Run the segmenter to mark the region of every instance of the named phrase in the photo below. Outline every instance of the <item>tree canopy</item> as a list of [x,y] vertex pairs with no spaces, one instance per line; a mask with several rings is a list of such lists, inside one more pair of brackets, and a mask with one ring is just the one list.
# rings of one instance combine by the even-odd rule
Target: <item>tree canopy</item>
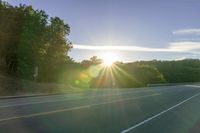
[[[67,38],[70,32],[70,27],[63,20],[58,17],[49,17],[44,11],[40,10],[33,10],[32,6],[20,5],[14,7],[5,2],[0,1],[0,46],[0,66],[2,71],[8,74],[16,75],[18,77],[28,79],[32,79],[36,68],[40,69],[39,70],[39,80],[44,81],[49,81],[56,77],[56,73],[59,73],[59,64],[64,64],[72,60],[68,55],[68,53],[72,47],[71,42]],[[51,75],[49,75],[49,71],[52,71]]]

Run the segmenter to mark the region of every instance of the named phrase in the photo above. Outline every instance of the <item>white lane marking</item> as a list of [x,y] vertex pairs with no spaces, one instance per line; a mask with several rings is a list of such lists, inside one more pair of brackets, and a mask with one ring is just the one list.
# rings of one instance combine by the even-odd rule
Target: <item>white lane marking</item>
[[106,94],[94,96],[84,97],[77,98],[71,99],[66,99],[54,100],[50,100],[38,102],[32,102],[26,103],[16,104],[4,105],[0,105],[0,108],[6,108],[10,107],[23,106],[29,105],[40,104],[47,103],[60,102],[65,101],[80,100],[86,98],[93,98],[102,97],[111,96],[115,96],[125,94],[130,94],[135,93],[146,92],[157,91],[162,90],[173,89],[171,88],[164,88],[166,89],[162,88],[158,88],[160,89],[150,90],[137,90],[133,91],[123,92],[116,94]]
[[90,106],[91,105],[86,105],[84,106],[74,107],[66,109],[62,109],[48,112],[44,112],[32,114],[19,116],[10,117],[8,118],[0,119],[0,122],[12,120],[17,119],[24,118],[28,118],[38,116],[46,115],[56,113],[67,111],[76,110],[84,108],[89,108]]
[[136,93],[149,92],[163,90],[169,90],[173,89],[171,90],[175,91],[177,90],[172,90],[175,88],[157,88],[159,89],[155,88],[157,89],[143,90],[132,90],[127,92],[123,92],[116,94],[107,94],[94,96],[84,97],[69,99],[52,100],[43,101],[39,102],[34,102],[24,103],[16,104],[4,105],[0,105],[0,108],[6,108],[11,107],[24,106],[28,105],[41,104],[47,103],[60,102],[65,101],[80,100],[86,98],[93,98],[102,97],[111,96],[115,96],[123,94],[129,94]]
[[28,118],[32,117],[45,115],[57,113],[68,111],[74,110],[78,110],[80,109],[89,108],[95,106],[103,105],[108,104],[119,102],[128,101],[142,98],[151,97],[160,95],[160,93],[156,93],[154,94],[148,95],[131,98],[128,98],[124,99],[111,101],[109,102],[105,102],[93,104],[80,106],[76,107],[68,108],[57,110],[46,112],[37,113],[26,115],[17,116],[6,118],[0,119],[0,122],[11,120],[23,118]]
[[196,85],[185,85],[183,86],[190,87],[200,88],[200,86]]
[[143,121],[133,126],[129,127],[129,128],[122,131],[120,132],[123,133],[127,133],[136,128],[152,120],[152,119],[156,119],[154,118],[158,117],[163,114],[179,106],[192,99],[193,98],[194,98],[200,95],[200,92],[190,97],[175,105],[157,114],[151,117],[150,117]]

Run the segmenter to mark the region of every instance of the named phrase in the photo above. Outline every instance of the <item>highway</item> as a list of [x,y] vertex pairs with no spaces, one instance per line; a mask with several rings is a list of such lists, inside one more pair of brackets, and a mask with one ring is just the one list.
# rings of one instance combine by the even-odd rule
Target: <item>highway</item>
[[20,98],[0,99],[0,133],[24,133],[22,132],[30,133],[79,133],[200,133],[200,86],[196,85],[178,85],[176,86],[166,86],[150,87],[130,89],[94,89],[77,93],[73,93],[58,95],[43,96]]

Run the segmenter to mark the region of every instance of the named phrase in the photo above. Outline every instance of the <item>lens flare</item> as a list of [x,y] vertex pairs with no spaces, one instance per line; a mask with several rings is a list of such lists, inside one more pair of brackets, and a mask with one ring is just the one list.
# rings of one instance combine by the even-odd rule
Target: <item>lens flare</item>
[[111,52],[107,53],[106,53],[101,56],[101,57],[103,60],[103,65],[107,67],[111,67],[116,60],[117,62],[118,57],[117,59],[117,55]]

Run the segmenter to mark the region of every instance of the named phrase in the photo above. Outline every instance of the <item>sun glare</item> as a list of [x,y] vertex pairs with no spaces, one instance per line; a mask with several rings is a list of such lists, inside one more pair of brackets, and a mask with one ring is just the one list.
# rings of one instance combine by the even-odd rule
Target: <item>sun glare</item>
[[116,60],[117,62],[117,58],[116,54],[115,54],[111,52],[107,53],[104,53],[101,58],[103,59],[103,65],[107,67],[111,67]]

